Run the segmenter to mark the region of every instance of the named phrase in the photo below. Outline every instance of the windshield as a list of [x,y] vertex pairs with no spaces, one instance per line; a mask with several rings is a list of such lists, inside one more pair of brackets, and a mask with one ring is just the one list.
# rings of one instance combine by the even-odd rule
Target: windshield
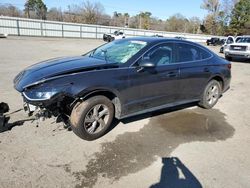
[[241,38],[238,42],[239,43],[250,43],[250,37],[243,37],[245,38]]
[[100,47],[93,51],[93,53],[89,56],[91,57],[104,60],[108,62],[115,63],[119,63],[121,64],[126,62],[133,56],[138,52],[144,47],[147,45],[147,42],[143,41],[135,40],[118,40],[104,45]]

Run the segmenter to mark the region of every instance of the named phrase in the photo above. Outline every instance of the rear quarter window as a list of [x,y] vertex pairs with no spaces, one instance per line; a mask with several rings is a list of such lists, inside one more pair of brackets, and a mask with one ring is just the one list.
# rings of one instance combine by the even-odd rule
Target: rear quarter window
[[201,59],[206,59],[211,57],[212,55],[212,54],[205,50],[200,48],[200,51]]
[[211,58],[211,53],[210,53],[207,51],[206,50],[194,45],[182,43],[178,44],[177,45],[177,53],[176,62],[186,62],[197,61],[209,58],[210,56]]

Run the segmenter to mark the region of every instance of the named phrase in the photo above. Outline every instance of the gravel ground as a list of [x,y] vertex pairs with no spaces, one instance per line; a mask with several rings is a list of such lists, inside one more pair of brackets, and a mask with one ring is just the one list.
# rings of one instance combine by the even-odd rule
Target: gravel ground
[[[167,110],[149,115],[145,115],[128,119],[118,124],[113,130],[103,137],[95,141],[89,142],[80,139],[70,131],[64,130],[62,124],[56,124],[53,119],[46,120],[37,126],[36,122],[31,122],[22,110],[22,100],[20,96],[13,88],[12,80],[17,73],[26,67],[37,62],[55,57],[76,55],[83,54],[104,42],[97,40],[90,40],[14,37],[0,40],[0,102],[8,102],[12,113],[8,126],[14,126],[10,131],[6,131],[1,127],[0,132],[0,187],[6,188],[25,187],[123,187],[135,188],[192,187],[224,188],[233,187],[242,188],[250,187],[250,122],[250,101],[249,97],[250,89],[250,62],[232,62],[232,76],[231,89],[226,92],[214,109],[204,110],[196,107],[174,110]],[[220,47],[209,47],[218,52]]]

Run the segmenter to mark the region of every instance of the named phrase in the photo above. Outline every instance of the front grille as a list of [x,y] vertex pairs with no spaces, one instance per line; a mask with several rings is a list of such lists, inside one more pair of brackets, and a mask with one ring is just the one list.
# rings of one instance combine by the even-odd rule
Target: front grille
[[241,46],[235,45],[231,45],[230,48],[230,50],[239,51],[246,51],[247,50],[247,46]]

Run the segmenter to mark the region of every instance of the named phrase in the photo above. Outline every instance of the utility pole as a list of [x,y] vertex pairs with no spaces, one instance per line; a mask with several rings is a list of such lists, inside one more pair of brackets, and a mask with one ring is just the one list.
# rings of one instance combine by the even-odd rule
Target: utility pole
[[141,29],[142,20],[141,19],[141,11],[139,14],[139,29]]

